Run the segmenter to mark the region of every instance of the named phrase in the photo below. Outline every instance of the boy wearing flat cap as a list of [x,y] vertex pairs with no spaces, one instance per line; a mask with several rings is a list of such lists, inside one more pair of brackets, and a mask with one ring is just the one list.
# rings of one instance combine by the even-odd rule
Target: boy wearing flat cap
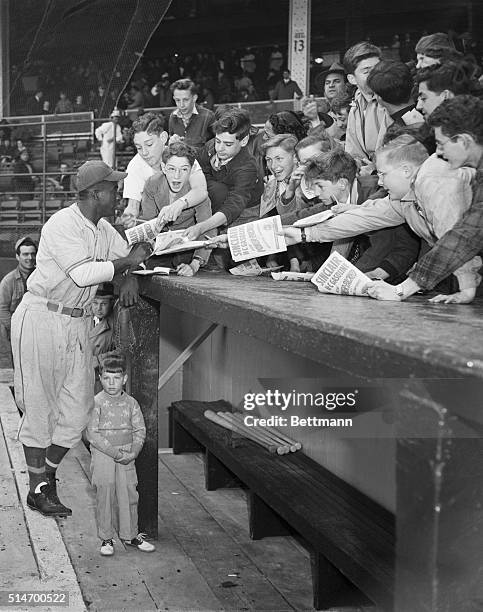
[[88,161],[79,168],[77,177],[78,201],[52,216],[43,227],[37,257],[37,267],[27,280],[27,291],[12,318],[11,338],[15,372],[14,376],[16,402],[23,414],[19,429],[19,438],[23,445],[28,471],[30,488],[27,498],[28,507],[46,516],[68,516],[72,512],[58,499],[56,487],[56,469],[69,449],[78,443],[94,403],[94,374],[92,349],[89,340],[89,317],[86,312],[95,297],[98,284],[112,280],[113,276],[138,266],[151,253],[147,244],[138,245],[131,250],[123,238],[104,218],[114,215],[118,182],[127,174],[114,171],[102,161]]

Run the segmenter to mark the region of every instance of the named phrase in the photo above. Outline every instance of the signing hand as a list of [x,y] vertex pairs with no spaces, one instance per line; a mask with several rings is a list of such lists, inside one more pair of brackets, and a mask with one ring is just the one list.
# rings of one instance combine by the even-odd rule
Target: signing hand
[[152,251],[150,244],[145,242],[142,242],[135,245],[131,250],[128,257],[131,261],[133,265],[138,265],[147,259],[151,255]]

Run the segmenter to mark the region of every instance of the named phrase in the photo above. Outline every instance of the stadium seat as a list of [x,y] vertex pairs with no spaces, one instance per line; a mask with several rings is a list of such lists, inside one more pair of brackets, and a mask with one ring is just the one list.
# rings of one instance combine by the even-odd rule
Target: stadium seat
[[31,223],[32,221],[36,221],[40,222],[42,216],[41,205],[41,200],[25,200],[20,202],[19,212],[20,222],[25,223]]
[[19,199],[5,199],[0,202],[0,220],[2,223],[9,222],[17,222],[19,213],[18,210]]
[[61,209],[63,204],[63,200],[59,199],[51,199],[45,201],[45,205],[46,217],[48,218],[51,216],[57,211]]

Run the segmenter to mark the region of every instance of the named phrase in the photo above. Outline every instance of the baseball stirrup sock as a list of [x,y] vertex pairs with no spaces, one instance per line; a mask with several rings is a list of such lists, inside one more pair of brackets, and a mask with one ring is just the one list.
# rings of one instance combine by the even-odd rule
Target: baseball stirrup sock
[[69,450],[69,448],[64,447],[53,444],[46,449],[45,464],[45,469],[47,476],[51,477],[55,476],[56,471],[58,466],[65,455]]
[[45,465],[46,449],[42,448],[30,447],[24,445],[23,448],[28,471],[30,492],[34,493],[37,486],[41,483],[46,481]]

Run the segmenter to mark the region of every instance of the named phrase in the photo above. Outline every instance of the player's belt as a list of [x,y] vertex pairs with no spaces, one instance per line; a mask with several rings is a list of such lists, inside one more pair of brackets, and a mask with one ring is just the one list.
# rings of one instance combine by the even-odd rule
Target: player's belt
[[72,317],[76,318],[84,316],[84,308],[72,308],[48,301],[47,306],[48,310],[52,311]]

